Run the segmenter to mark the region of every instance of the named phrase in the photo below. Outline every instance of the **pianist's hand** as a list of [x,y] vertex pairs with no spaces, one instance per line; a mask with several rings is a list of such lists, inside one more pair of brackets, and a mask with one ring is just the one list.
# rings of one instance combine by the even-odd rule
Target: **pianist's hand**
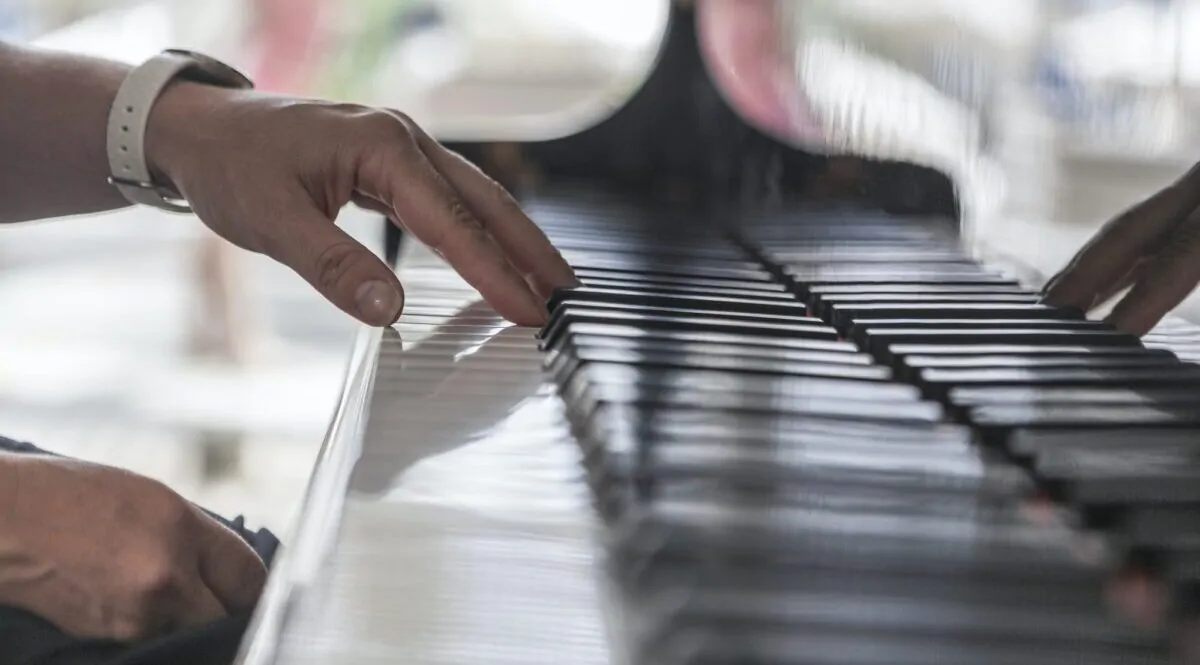
[[553,289],[577,284],[572,270],[506,191],[464,159],[444,148],[400,112],[349,105],[278,97],[251,91],[235,91],[178,83],[160,98],[147,131],[147,158],[159,177],[171,183],[187,198],[203,222],[242,249],[263,253],[291,267],[338,307],[366,323],[379,326],[394,324],[402,309],[403,292],[395,274],[376,257],[333,223],[340,209],[351,202],[387,215],[445,258],[501,315],[519,324],[538,325],[545,320],[545,299]]
[[1107,223],[1079,252],[1061,272],[1049,281],[1045,290],[1045,301],[1053,305],[1088,310],[1098,307],[1129,288],[1128,292],[1115,306],[1107,318],[1116,327],[1138,335],[1145,334],[1186,297],[1200,281],[1200,196],[1200,164],[1181,178],[1153,196],[1135,205]]
[[38,615],[72,635],[134,641],[209,622],[252,609],[264,585],[266,570],[260,559],[243,540],[160,483],[114,468],[52,457],[0,454],[0,604],[20,608]]

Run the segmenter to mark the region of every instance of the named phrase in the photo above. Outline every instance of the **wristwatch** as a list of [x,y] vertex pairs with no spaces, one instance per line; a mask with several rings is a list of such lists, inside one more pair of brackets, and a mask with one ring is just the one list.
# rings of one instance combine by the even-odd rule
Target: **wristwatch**
[[179,193],[160,183],[153,182],[144,151],[147,124],[155,103],[166,88],[178,79],[222,87],[242,89],[252,88],[253,84],[247,77],[232,67],[213,58],[191,51],[172,49],[165,51],[132,70],[121,85],[109,114],[107,132],[107,149],[111,175],[108,180],[132,203],[150,206],[174,212],[189,213],[191,208]]

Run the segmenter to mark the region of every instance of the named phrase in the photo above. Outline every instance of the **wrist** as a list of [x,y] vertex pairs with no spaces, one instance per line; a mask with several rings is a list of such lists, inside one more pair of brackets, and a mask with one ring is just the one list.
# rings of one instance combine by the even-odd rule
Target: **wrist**
[[146,163],[154,182],[177,193],[179,174],[189,157],[195,155],[200,147],[213,137],[207,122],[234,91],[204,84],[181,80],[173,83],[164,89],[154,104],[148,117],[144,146]]

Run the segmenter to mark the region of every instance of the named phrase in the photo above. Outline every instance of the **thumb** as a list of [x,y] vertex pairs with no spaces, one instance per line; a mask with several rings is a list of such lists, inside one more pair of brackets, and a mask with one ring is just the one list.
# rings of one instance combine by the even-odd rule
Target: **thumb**
[[295,209],[286,214],[286,223],[269,224],[272,231],[264,253],[291,268],[333,304],[368,325],[383,327],[395,323],[403,309],[404,293],[398,278],[380,259],[312,207]]
[[201,524],[199,536],[199,573],[204,583],[229,614],[248,613],[255,607],[265,585],[267,574],[265,565],[256,553],[243,539],[208,516],[203,514],[200,519]]

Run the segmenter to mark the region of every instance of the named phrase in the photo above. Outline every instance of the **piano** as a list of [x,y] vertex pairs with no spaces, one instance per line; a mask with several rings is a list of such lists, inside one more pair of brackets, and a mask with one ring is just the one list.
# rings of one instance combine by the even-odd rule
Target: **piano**
[[[553,297],[550,321],[541,331],[508,326],[435,256],[389,232],[388,243],[409,296],[404,316],[393,329],[362,330],[291,541],[277,561],[238,660],[242,665],[375,664],[929,665],[1149,664],[1184,659],[1200,595],[1200,455],[1200,327],[1173,316],[1141,340],[1074,313],[1041,305],[1036,284],[1016,267],[982,259],[964,243],[964,191],[946,171],[901,160],[868,160],[844,178],[845,163],[793,148],[752,127],[724,103],[698,52],[692,12],[678,3],[652,77],[617,114],[572,136],[517,144],[451,143],[512,188],[581,276],[583,287]],[[813,200],[814,184],[851,183],[840,198]]]

